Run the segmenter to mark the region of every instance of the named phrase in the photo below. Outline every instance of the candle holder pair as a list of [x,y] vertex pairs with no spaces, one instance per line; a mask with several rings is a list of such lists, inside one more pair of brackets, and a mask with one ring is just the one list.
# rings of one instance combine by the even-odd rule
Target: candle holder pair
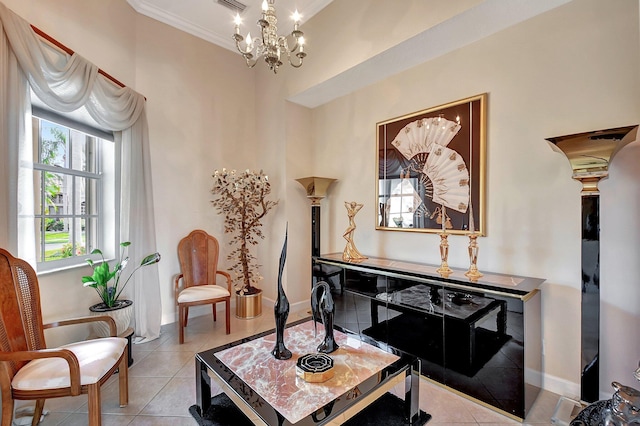
[[[478,248],[477,240],[478,234],[474,233],[469,233],[469,244],[468,249],[470,264],[468,271],[464,275],[468,277],[471,281],[475,281],[484,275],[477,269],[477,261],[479,246]],[[440,267],[436,270],[442,277],[446,278],[453,272],[448,265],[448,254],[449,250],[448,235],[444,229],[440,236],[440,249],[441,263]]]

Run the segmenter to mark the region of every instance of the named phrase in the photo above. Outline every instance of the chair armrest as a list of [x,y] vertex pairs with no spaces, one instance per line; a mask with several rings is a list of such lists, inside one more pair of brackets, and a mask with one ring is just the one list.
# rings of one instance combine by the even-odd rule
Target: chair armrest
[[0,352],[0,361],[29,361],[37,359],[52,358],[62,358],[68,363],[70,374],[70,385],[71,395],[74,396],[81,394],[81,387],[79,363],[77,358],[73,352],[67,349],[40,349],[42,350],[7,352]]
[[228,290],[230,294],[232,293],[231,290],[231,277],[229,273],[225,271],[216,270],[216,274],[219,274],[225,277],[226,277]]
[[96,322],[107,322],[109,326],[110,332],[111,337],[117,337],[117,330],[115,321],[112,317],[105,315],[97,315],[95,316],[82,317],[64,320],[54,322],[43,325],[43,329],[48,329],[60,326],[79,324],[85,323]]
[[174,279],[174,293],[176,304],[178,304],[178,299],[179,293],[180,291],[179,280],[183,278],[185,276],[181,273],[179,274],[177,274]]

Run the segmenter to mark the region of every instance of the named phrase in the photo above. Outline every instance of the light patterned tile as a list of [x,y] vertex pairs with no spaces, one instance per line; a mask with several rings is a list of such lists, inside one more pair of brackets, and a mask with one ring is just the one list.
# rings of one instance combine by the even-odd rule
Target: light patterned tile
[[[63,421],[72,414],[71,413],[63,412],[53,412],[49,411],[46,415],[43,416],[39,426],[54,426],[67,424]],[[28,425],[32,424],[29,421]],[[29,416],[28,419],[32,419]],[[27,419],[24,420],[27,421]]]
[[551,418],[553,415],[560,396],[549,391],[541,390],[537,398],[525,419],[525,423],[530,424],[551,424]]
[[151,350],[141,350],[137,349],[139,350],[133,350],[132,353],[133,363],[129,368],[133,367],[137,363],[144,359],[147,356],[154,352]]
[[132,366],[129,370],[129,377],[172,377],[188,362],[195,356],[195,353],[185,352],[163,352],[157,351],[150,354],[139,362]]
[[474,418],[477,423],[485,425],[492,424],[502,424],[519,425],[519,422],[479,404],[475,403],[471,401],[467,401],[467,408]]
[[164,340],[154,351],[169,352],[188,352],[195,353],[209,348],[203,348],[204,342],[212,333],[194,332],[190,329],[188,334],[185,329],[184,344],[179,344],[179,335],[173,335]]
[[141,413],[143,415],[166,416],[191,416],[188,410],[191,405],[195,404],[196,398],[195,387],[193,379],[189,378],[173,378],[144,408]]
[[[134,364],[130,369],[129,406],[121,409],[118,405],[118,393],[117,376],[112,377],[102,390],[103,426],[129,425],[134,426],[197,426],[196,421],[190,416],[188,409],[195,401],[195,372],[194,359],[195,353],[237,340],[253,334],[272,329],[275,325],[271,309],[264,308],[262,316],[255,319],[245,320],[231,316],[231,335],[225,335],[224,312],[219,312],[218,321],[214,324],[210,313],[189,319],[189,325],[185,331],[185,345],[178,345],[178,324],[163,325],[160,338],[148,343],[133,345]],[[490,409],[477,404],[427,380],[420,379],[420,408],[433,416],[428,425],[471,426],[515,425],[519,423]],[[46,407],[50,412],[41,424],[45,426],[71,426],[87,424],[86,396],[71,398],[60,398],[47,400]],[[559,396],[543,390],[523,425],[549,425]],[[309,316],[305,309],[289,315],[289,323]],[[401,384],[394,388],[394,393],[402,397],[405,387]]]
[[420,408],[432,416],[430,423],[439,424],[455,424],[459,423],[464,424],[476,424],[476,421],[471,412],[472,407],[470,402],[464,398],[444,388],[426,380],[420,380],[420,393],[419,404]]
[[196,426],[199,424],[191,417],[162,417],[152,416],[138,415],[128,426]]
[[172,336],[173,336],[173,332],[162,332],[158,338],[148,342],[142,343],[133,343],[132,347],[134,358],[137,351],[153,351],[166,340]]
[[87,395],[80,395],[73,397],[51,398],[46,400],[45,405],[45,410],[49,410],[52,412],[74,412],[83,406],[87,404]]
[[[119,384],[115,383],[103,388],[101,397],[103,413],[122,415],[138,415],[143,409],[166,385],[171,379],[167,377],[129,377],[129,404],[125,407],[119,407]],[[88,412],[87,404],[77,412]]]
[[196,377],[195,368],[195,356],[191,361],[187,362],[176,374],[174,377],[187,377],[194,381],[195,384],[195,375]]
[[[124,426],[129,425],[134,418],[134,416],[111,415],[102,413],[102,426]],[[88,426],[88,419],[87,414],[83,413],[76,413],[70,415],[64,419],[60,426]]]

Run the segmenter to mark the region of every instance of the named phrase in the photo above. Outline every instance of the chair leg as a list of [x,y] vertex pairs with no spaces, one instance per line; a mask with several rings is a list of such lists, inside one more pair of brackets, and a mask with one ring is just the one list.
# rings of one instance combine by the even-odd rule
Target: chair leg
[[226,325],[226,334],[230,334],[230,299],[226,299],[228,300],[225,300],[225,307]]
[[119,377],[119,403],[121,408],[127,406],[128,404],[128,347],[126,347],[120,360],[118,373]]
[[188,324],[188,316],[189,308],[187,305],[184,309],[184,326],[185,328]]
[[93,384],[87,385],[88,395],[88,408],[89,426],[101,426],[101,391],[99,382]]
[[45,400],[43,399],[37,399],[36,402],[33,415],[32,422],[32,426],[35,426],[39,424],[42,414],[44,407]]
[[212,303],[213,317],[214,322],[217,321],[217,317],[216,313],[217,315],[216,308],[216,303]]
[[183,306],[179,306],[179,343],[182,344],[184,343],[184,317],[185,319],[184,312],[185,308]]
[[9,392],[2,392],[2,426],[11,426],[12,424],[14,408],[14,401],[12,397],[10,390]]

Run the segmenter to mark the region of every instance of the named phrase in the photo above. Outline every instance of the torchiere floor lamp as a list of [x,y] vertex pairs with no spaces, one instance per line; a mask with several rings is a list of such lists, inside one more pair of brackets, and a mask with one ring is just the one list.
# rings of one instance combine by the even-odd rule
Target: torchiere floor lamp
[[635,141],[638,125],[556,137],[547,139],[554,150],[564,153],[570,161],[573,171],[572,177],[582,183],[582,253],[581,257],[582,275],[581,326],[581,399],[590,403],[599,399],[599,361],[600,309],[599,256],[600,252],[599,235],[599,199],[598,182],[608,176],[608,168],[615,154],[629,143]]
[[320,228],[321,219],[320,214],[320,200],[326,196],[328,188],[336,179],[311,176],[303,178],[296,179],[305,189],[307,196],[311,201],[311,245],[312,267],[312,274],[311,287],[317,281],[323,280],[329,282],[331,276],[335,275],[334,271],[328,271],[326,266],[319,264],[316,265],[314,259],[321,255],[320,242],[321,239]]
[[311,232],[312,242],[312,249],[311,251],[312,257],[320,256],[320,200],[326,196],[329,186],[337,179],[318,177],[307,177],[296,179],[305,189],[307,196],[311,201],[311,214],[312,228]]

